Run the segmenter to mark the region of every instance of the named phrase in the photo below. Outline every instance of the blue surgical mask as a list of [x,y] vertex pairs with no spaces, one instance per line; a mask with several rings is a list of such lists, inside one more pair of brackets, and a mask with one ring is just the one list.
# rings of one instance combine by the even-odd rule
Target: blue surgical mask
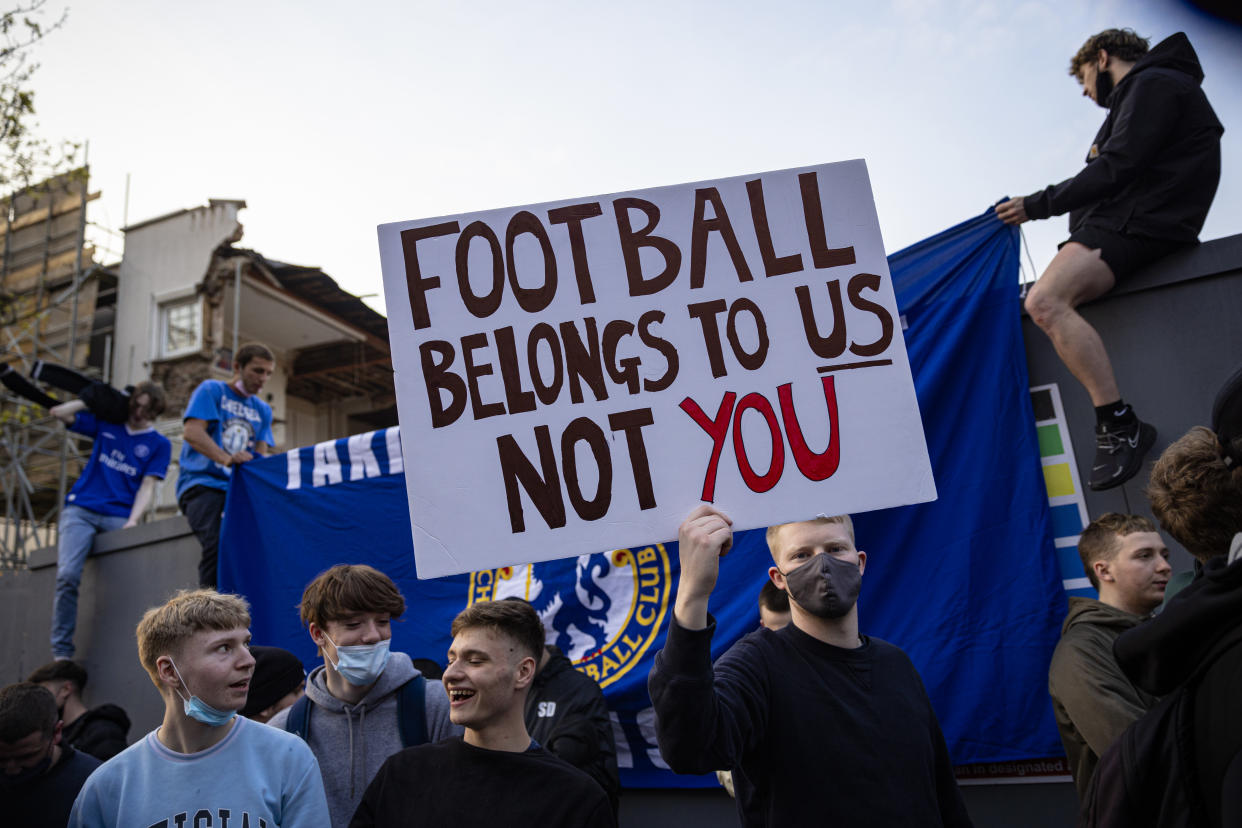
[[324,636],[336,650],[338,660],[334,663],[328,659],[336,671],[353,685],[362,686],[373,684],[383,672],[389,657],[390,639],[382,640],[374,644],[366,645],[338,646],[325,632]]
[[[177,691],[183,702],[184,713],[189,717],[209,726],[216,727],[222,726],[230,722],[236,715],[238,711],[221,711],[207,704],[195,695],[191,694],[188,699],[181,695],[180,691]],[[170,661],[176,675],[188,693],[188,687],[170,656]]]

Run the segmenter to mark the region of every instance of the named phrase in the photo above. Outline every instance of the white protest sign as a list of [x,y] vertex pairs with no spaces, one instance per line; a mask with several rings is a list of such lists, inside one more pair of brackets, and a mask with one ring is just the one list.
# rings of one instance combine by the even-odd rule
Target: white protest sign
[[731,515],[736,531],[825,514],[863,511],[935,499],[935,488],[865,162],[848,162],[379,226],[379,238],[416,562],[422,579],[672,540],[683,517],[702,499]]

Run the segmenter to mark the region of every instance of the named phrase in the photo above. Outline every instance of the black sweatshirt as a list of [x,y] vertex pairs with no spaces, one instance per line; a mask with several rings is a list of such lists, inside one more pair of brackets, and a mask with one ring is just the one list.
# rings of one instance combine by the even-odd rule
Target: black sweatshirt
[[79,750],[106,761],[125,749],[128,745],[127,735],[131,724],[129,718],[123,709],[113,704],[104,704],[88,710],[72,723],[64,727],[62,736],[63,742],[67,743]]
[[614,735],[608,709],[601,689],[593,679],[574,668],[569,659],[556,646],[548,646],[550,660],[536,673],[525,702],[524,718],[529,735],[550,752],[589,775],[606,791],[615,813],[618,806],[620,787]]
[[709,654],[715,619],[702,631],[685,630],[672,618],[665,648],[657,654],[648,684],[657,717],[657,737],[662,757],[678,773],[706,773],[719,768],[733,768],[739,815],[744,826],[832,825],[836,828],[856,826],[970,826],[939,725],[916,670],[902,650],[877,638],[865,638],[857,649],[842,649],[817,640],[791,624],[778,631],[761,629],[740,640],[712,666]]
[[592,778],[537,746],[520,753],[490,750],[469,746],[460,737],[406,749],[388,757],[368,787],[350,823],[350,828],[377,826],[428,826],[432,828],[490,828],[501,825],[511,828],[616,828],[613,812],[607,796]]
[[101,764],[99,759],[63,745],[60,760],[45,773],[26,783],[10,787],[0,782],[0,823],[25,828],[64,828],[68,823],[73,804],[86,779]]
[[1211,665],[1197,679],[1190,708],[1194,718],[1192,736],[1194,777],[1198,779],[1210,825],[1242,825],[1242,725],[1239,700],[1242,696],[1242,559],[1229,564],[1224,555],[1209,560],[1195,580],[1169,601],[1162,612],[1150,621],[1119,636],[1113,647],[1118,664],[1136,685],[1157,696],[1171,693],[1197,673],[1202,663],[1212,658]]
[[1088,153],[1086,166],[1074,177],[1025,197],[1024,206],[1029,218],[1042,219],[1070,211],[1070,232],[1089,226],[1150,238],[1191,243],[1197,239],[1217,189],[1221,167],[1220,139],[1223,129],[1200,86],[1204,75],[1195,52],[1183,32],[1165,39],[1139,59],[1106,99],[1110,110]]

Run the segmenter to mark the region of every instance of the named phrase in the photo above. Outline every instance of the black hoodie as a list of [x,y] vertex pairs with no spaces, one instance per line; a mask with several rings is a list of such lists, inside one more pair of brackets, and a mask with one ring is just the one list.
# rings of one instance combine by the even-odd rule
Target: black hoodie
[[531,737],[550,752],[590,775],[605,791],[616,814],[620,789],[615,743],[610,716],[601,690],[594,680],[574,668],[570,660],[555,646],[547,646],[551,658],[536,674],[526,698],[524,718]]
[[1088,226],[1162,240],[1196,242],[1219,183],[1221,165],[1220,138],[1224,130],[1201,88],[1203,72],[1194,49],[1184,33],[1176,33],[1159,43],[1133,65],[1104,102],[1110,110],[1088,153],[1086,167],[1074,177],[1025,197],[1024,207],[1030,219],[1042,219],[1070,211],[1070,233]]
[[1166,695],[1187,681],[1210,656],[1212,665],[1196,679],[1192,701],[1195,771],[1211,825],[1242,825],[1242,739],[1242,643],[1242,559],[1229,564],[1222,555],[1205,563],[1201,575],[1169,601],[1165,609],[1151,621],[1122,634],[1114,644],[1114,653],[1120,666],[1135,684],[1155,695]]
[[104,704],[89,710],[64,728],[62,739],[76,749],[105,761],[125,749],[128,745],[127,736],[131,723],[125,711],[115,704]]

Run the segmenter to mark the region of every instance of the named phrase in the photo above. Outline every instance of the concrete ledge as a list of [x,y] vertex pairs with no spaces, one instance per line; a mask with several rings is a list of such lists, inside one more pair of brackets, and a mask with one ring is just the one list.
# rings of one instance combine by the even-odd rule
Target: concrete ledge
[[[99,535],[83,569],[75,638],[76,658],[91,674],[85,697],[88,705],[110,702],[122,704],[132,719],[131,741],[158,725],[163,715],[163,703],[136,657],[134,630],[145,609],[160,603],[179,588],[195,588],[201,549],[183,517],[175,517]],[[0,685],[18,681],[51,659],[50,645],[51,611],[56,578],[56,549],[52,547],[32,552],[28,570],[0,573],[0,629],[7,631],[0,639]]]
[[1159,260],[1128,277],[1108,295],[1114,296],[1141,292],[1151,289],[1238,271],[1242,265],[1242,234],[1205,242]]
[[[127,529],[98,534],[89,556],[91,558],[132,549],[171,541],[184,536],[193,535],[185,516],[177,515],[170,518],[143,524]],[[55,567],[57,562],[57,547],[44,547],[30,553],[27,566],[31,571],[49,567]]]

